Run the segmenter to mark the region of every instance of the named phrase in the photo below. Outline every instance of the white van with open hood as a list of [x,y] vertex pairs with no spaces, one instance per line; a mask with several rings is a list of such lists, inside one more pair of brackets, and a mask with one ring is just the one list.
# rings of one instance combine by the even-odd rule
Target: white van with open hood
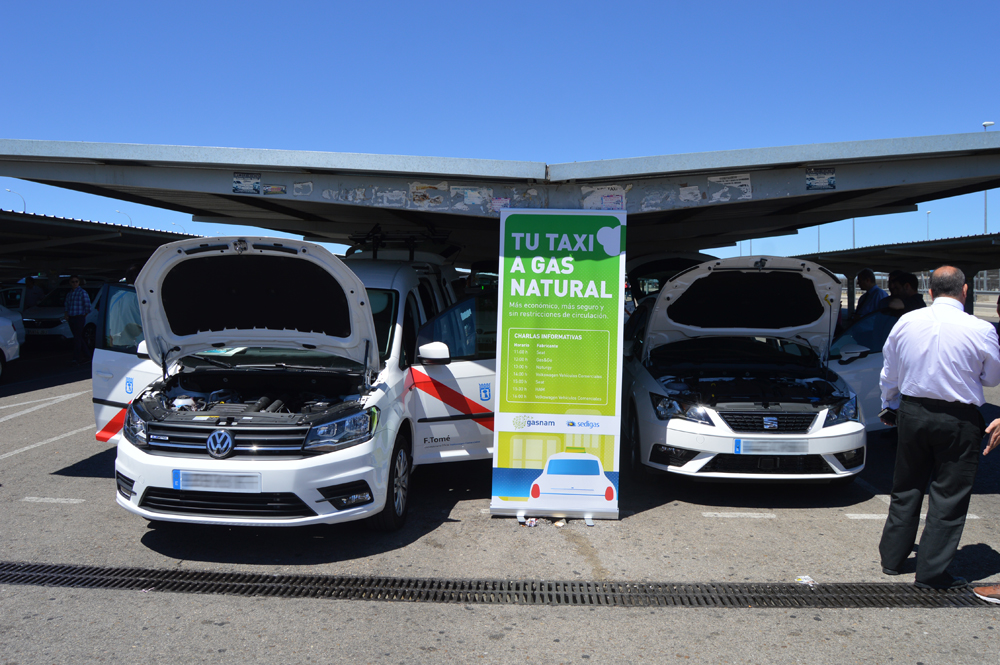
[[623,387],[624,413],[628,414],[624,454],[638,474],[651,468],[701,478],[813,480],[840,480],[847,482],[863,469],[865,458],[865,430],[858,418],[857,396],[828,365],[829,350],[840,307],[841,283],[835,275],[817,264],[788,258],[756,256],[708,261],[680,272],[663,284],[657,299],[643,302],[626,325]]
[[[136,280],[135,290],[121,293],[134,299],[130,340],[140,360],[147,353],[159,377],[144,388],[151,373],[140,365],[121,371],[94,355],[95,411],[115,402],[101,396],[123,383],[129,399],[118,441],[116,468],[119,505],[150,520],[246,525],[292,525],[346,521],[371,516],[384,528],[397,528],[405,517],[406,486],[410,468],[409,436],[400,436],[402,379],[398,366],[391,378],[380,374],[380,339],[371,312],[391,300],[384,294],[370,295],[359,278],[330,252],[312,243],[270,238],[197,238],[164,245],[153,254]],[[98,430],[114,432],[114,418],[103,426],[98,412]],[[108,331],[109,345],[124,337]],[[121,319],[123,307],[115,306],[113,313]]]

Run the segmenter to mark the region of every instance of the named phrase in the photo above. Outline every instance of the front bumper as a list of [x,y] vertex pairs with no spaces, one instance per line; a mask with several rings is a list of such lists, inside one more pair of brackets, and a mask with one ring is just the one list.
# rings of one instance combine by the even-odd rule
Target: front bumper
[[73,334],[67,321],[63,320],[53,327],[29,327],[25,324],[25,336],[46,336],[50,337],[55,336],[67,339],[73,339]]
[[[792,434],[768,434],[733,432],[719,417],[713,417],[714,427],[682,420],[661,421],[651,414],[640,422],[643,460],[650,467],[676,474],[705,479],[807,481],[823,481],[849,477],[862,472],[866,453],[866,433],[862,423],[850,422],[829,427],[815,426],[808,432]],[[746,454],[747,449],[753,450],[760,441],[770,444],[793,443],[801,449],[795,453],[773,452]],[[669,448],[680,449],[693,457],[679,464],[664,463]],[[850,464],[846,465],[840,460],[856,451]],[[817,422],[822,423],[824,414],[820,413]]]
[[[151,455],[134,446],[119,435],[115,473],[133,482],[127,499],[121,490],[116,491],[118,505],[149,520],[202,524],[253,526],[299,526],[322,523],[337,523],[365,518],[380,512],[385,504],[389,456],[377,442],[381,436],[345,450],[296,460],[215,459]],[[194,513],[196,502],[202,511],[217,498],[220,505],[238,495],[222,493],[175,491],[175,470],[219,474],[229,473],[260,474],[260,493],[243,495],[259,503],[267,503],[266,495],[296,498],[309,514],[293,516],[266,516],[241,514],[239,508],[225,507],[232,513],[225,515]],[[364,481],[371,490],[373,502],[337,511],[318,489],[358,482]],[[150,509],[151,497],[167,494],[178,504],[176,509],[164,509],[162,500],[156,509]]]

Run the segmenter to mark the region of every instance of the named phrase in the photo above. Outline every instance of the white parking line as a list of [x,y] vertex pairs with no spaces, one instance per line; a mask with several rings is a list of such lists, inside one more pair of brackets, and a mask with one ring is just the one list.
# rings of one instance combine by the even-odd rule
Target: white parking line
[[731,518],[767,519],[775,519],[776,515],[772,513],[737,512],[703,512],[701,516],[706,517]]
[[77,429],[28,446],[0,455],[0,460],[4,459],[23,452],[45,445],[49,443],[75,435],[85,431],[93,431],[97,428],[93,425],[88,425],[88,426]]
[[34,497],[24,497],[21,502],[47,503],[64,504],[78,504],[86,501],[82,499],[52,498]]
[[13,408],[30,404],[34,404],[42,402],[48,402],[63,396],[58,395],[56,396],[46,398],[20,402],[13,404],[4,405],[0,406],[0,410],[1,409]]
[[51,399],[46,402],[0,418],[0,423],[38,410],[46,408],[51,405],[68,400],[74,397],[89,393],[91,391],[80,391],[82,392],[73,393],[60,396]]

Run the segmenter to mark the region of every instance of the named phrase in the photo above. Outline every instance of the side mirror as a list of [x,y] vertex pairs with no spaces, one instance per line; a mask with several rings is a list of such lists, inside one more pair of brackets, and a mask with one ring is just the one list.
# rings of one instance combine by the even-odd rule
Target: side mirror
[[138,343],[137,349],[137,356],[141,359],[149,359],[146,342],[147,341],[143,340]]
[[418,348],[417,361],[419,364],[430,365],[445,365],[451,363],[450,350],[447,344],[443,342],[430,342],[423,345]]
[[841,357],[839,364],[843,365],[848,364],[860,358],[868,357],[870,351],[868,348],[857,344],[845,344],[840,351]]

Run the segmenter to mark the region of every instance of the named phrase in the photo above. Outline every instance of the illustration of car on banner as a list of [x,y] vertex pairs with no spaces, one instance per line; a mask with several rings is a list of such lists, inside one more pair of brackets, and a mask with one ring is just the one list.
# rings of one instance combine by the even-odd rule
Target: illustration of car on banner
[[641,301],[625,329],[623,392],[626,440],[621,453],[639,478],[650,468],[696,478],[759,480],[806,480],[851,482],[865,466],[866,428],[860,421],[857,394],[829,363],[831,339],[840,308],[841,282],[833,273],[814,263],[785,258],[756,256],[709,261],[678,273],[662,284],[658,295]]
[[[347,265],[316,244],[270,238],[195,238],[164,245],[149,260],[132,288],[121,284],[110,298],[93,364],[94,403],[99,439],[117,443],[116,473],[119,505],[150,520],[213,524],[285,526],[339,522],[372,517],[375,527],[398,529],[407,516],[410,472],[416,464],[491,457],[492,403],[480,401],[494,367],[449,357],[449,364],[421,366],[416,345],[425,317],[417,272],[400,262],[361,260]],[[444,395],[456,378],[469,384],[475,410]],[[226,297],[198,296],[204,283]],[[451,309],[470,306],[468,300],[455,304]],[[421,403],[425,417],[415,417]]]
[[579,510],[602,510],[616,498],[615,485],[607,478],[599,458],[592,454],[573,452],[555,453],[549,457],[540,476],[532,483],[528,505],[533,510],[558,512],[566,506],[567,497],[571,497],[572,505]]

